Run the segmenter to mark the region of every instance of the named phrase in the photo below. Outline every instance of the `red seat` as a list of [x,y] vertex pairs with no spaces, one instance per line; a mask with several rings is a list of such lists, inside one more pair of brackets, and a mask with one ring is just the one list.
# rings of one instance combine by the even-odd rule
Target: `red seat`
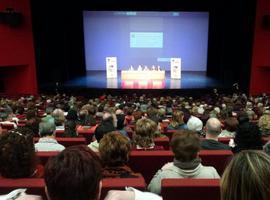
[[211,166],[215,167],[220,176],[222,175],[226,167],[229,163],[233,156],[233,155],[232,151],[228,150],[201,150],[199,153],[199,155],[202,160],[202,164],[205,166]]
[[174,161],[173,160],[173,154],[171,151],[161,150],[158,150],[154,151],[131,151],[128,164],[134,172],[137,172],[142,174],[147,184],[149,183],[154,175],[165,163]]
[[163,179],[161,183],[161,195],[163,198],[163,200],[172,200],[179,199],[182,197],[189,200],[219,200],[220,198],[220,194],[219,179]]
[[268,142],[269,140],[270,142],[270,137],[269,136],[267,137],[262,137],[262,143],[264,144]]
[[169,138],[167,137],[156,137],[158,138],[154,138],[154,142],[156,146],[163,146],[164,150],[169,150],[170,148],[169,142]]
[[[76,145],[87,144],[86,139],[83,137],[73,138],[75,137],[70,137],[64,138],[59,137],[55,138],[59,144],[61,144],[66,147],[72,146]],[[39,138],[35,137],[34,140],[35,143],[38,142]]]
[[36,152],[36,154],[38,158],[38,160],[40,163],[41,164],[45,166],[50,157],[53,157],[57,155],[58,153],[59,155],[59,152],[55,152],[55,151],[53,152]]
[[170,141],[173,135],[177,130],[167,130],[165,133],[166,136],[170,138],[169,139]]
[[1,123],[1,125],[2,129],[6,129],[9,130],[14,129],[14,125],[12,124],[5,123]]
[[14,179],[0,178],[0,194],[6,194],[12,191],[13,190],[20,188],[27,188],[27,192],[28,194],[32,194],[39,195],[43,197],[43,199],[46,199],[45,190],[45,186],[44,179],[40,178],[30,178]]
[[125,187],[133,187],[142,191],[144,191],[146,186],[145,182],[143,177],[139,177],[137,178],[107,178],[102,180],[102,184],[101,197],[100,199],[104,199],[106,195],[109,190],[125,190]]
[[218,141],[224,144],[228,145],[230,141],[230,139],[234,139],[231,137],[221,137],[217,139],[219,140]]

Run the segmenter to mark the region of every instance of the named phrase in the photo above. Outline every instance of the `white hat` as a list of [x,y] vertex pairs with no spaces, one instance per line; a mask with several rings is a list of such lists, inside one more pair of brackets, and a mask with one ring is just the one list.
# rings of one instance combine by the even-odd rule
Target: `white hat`
[[201,131],[203,127],[203,125],[202,121],[198,118],[194,116],[191,116],[188,121],[187,124],[188,129],[194,131]]

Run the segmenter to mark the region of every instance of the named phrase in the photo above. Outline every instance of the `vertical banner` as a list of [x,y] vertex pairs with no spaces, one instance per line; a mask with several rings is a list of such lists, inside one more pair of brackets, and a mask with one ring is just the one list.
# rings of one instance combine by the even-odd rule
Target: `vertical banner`
[[117,58],[115,57],[106,57],[106,70],[107,78],[117,78]]
[[171,79],[181,79],[181,58],[171,58]]

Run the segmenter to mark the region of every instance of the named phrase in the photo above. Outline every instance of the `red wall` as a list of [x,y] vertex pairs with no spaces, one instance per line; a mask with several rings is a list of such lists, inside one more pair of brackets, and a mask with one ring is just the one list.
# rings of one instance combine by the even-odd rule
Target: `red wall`
[[252,94],[259,94],[263,92],[265,92],[270,93],[270,28],[266,29],[262,26],[262,20],[264,15],[266,14],[270,14],[270,0],[257,0],[256,17],[255,32],[253,48],[253,55],[251,71],[250,92]]
[[21,93],[24,94],[29,93],[36,94],[37,92],[36,70],[33,39],[32,28],[31,15],[30,4],[30,0],[20,0],[16,1],[8,0],[0,0],[0,11],[4,11],[8,7],[12,7],[17,11],[22,13],[24,17],[24,21],[22,25],[16,28],[12,28],[4,24],[0,24],[0,69],[1,77],[4,81],[4,89],[6,93],[15,94]]

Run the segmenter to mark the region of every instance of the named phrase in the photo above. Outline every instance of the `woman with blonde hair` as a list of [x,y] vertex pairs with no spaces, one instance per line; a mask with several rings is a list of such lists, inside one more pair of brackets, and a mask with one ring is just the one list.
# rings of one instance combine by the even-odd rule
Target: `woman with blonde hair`
[[270,114],[265,114],[263,115],[259,118],[258,125],[260,129],[262,135],[269,136],[270,134]]
[[269,199],[270,195],[270,161],[270,157],[266,153],[259,151],[249,150],[247,151],[243,151],[234,156],[232,160],[226,169],[222,177],[221,182],[221,200],[265,200]]
[[185,124],[183,118],[184,120],[184,113],[181,111],[176,110],[176,111],[173,112],[172,119],[171,123],[168,125],[167,129],[170,130],[176,130],[187,129],[187,125]]
[[155,134],[155,133],[157,130],[157,126],[156,122],[155,122],[150,119],[145,118],[143,119],[138,120],[135,126],[135,133],[133,136],[134,149],[137,150],[163,150],[163,147],[161,146],[155,146],[154,140]]

